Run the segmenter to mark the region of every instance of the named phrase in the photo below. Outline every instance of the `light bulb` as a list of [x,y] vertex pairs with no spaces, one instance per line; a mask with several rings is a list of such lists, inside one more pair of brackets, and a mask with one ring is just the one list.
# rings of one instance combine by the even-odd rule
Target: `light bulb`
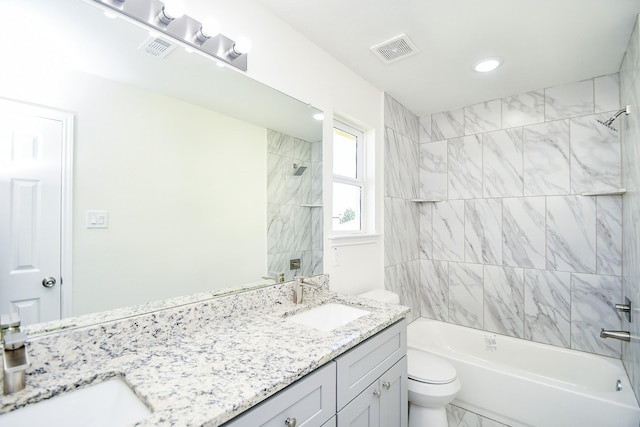
[[239,55],[245,54],[249,52],[250,52],[252,46],[251,42],[248,38],[244,37],[239,37],[235,43],[233,47],[233,50]]
[[206,38],[210,38],[215,36],[220,33],[220,26],[217,20],[212,18],[208,18],[203,20],[200,31]]
[[172,21],[177,18],[179,18],[185,14],[185,8],[184,3],[180,0],[166,0],[160,13],[159,14],[159,18],[161,22],[167,25]]

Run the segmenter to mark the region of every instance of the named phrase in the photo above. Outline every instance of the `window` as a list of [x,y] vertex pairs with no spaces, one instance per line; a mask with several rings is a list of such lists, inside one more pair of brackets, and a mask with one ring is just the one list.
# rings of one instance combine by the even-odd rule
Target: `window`
[[342,234],[363,232],[365,228],[363,223],[364,189],[364,133],[345,124],[335,121],[333,132],[333,206],[332,217],[333,231]]

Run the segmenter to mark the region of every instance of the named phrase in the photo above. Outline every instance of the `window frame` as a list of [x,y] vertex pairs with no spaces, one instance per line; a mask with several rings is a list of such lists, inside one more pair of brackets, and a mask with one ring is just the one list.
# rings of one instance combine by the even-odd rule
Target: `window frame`
[[[367,216],[366,212],[367,206],[366,161],[365,155],[366,135],[364,131],[342,121],[334,120],[332,128],[333,145],[335,142],[335,137],[336,129],[345,133],[352,135],[356,138],[356,178],[339,175],[334,172],[332,155],[332,215],[331,227],[333,236],[340,237],[353,235],[354,236],[366,234],[368,224],[366,220]],[[355,186],[360,188],[360,228],[357,230],[338,230],[334,229],[333,205],[333,184],[337,183]],[[335,146],[332,146],[332,154],[334,151]]]

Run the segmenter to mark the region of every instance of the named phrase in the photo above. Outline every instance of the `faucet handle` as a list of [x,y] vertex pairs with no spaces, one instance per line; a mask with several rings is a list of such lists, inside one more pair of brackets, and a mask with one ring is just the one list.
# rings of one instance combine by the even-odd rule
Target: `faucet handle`
[[20,317],[18,312],[11,312],[13,313],[4,314],[0,315],[0,329],[5,330],[5,329],[16,328],[20,326]]

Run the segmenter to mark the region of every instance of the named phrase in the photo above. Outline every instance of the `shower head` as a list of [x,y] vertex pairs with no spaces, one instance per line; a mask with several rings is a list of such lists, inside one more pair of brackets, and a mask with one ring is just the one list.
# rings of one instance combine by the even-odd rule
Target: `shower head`
[[297,164],[293,164],[293,174],[294,176],[298,176],[302,175],[307,168],[306,166],[302,166]]
[[602,120],[596,119],[597,122],[612,130],[617,131],[617,129],[612,126],[613,122],[622,114],[625,113],[627,116],[630,112],[630,105],[626,105],[625,108],[621,109],[618,111],[612,116],[607,120],[603,122]]

